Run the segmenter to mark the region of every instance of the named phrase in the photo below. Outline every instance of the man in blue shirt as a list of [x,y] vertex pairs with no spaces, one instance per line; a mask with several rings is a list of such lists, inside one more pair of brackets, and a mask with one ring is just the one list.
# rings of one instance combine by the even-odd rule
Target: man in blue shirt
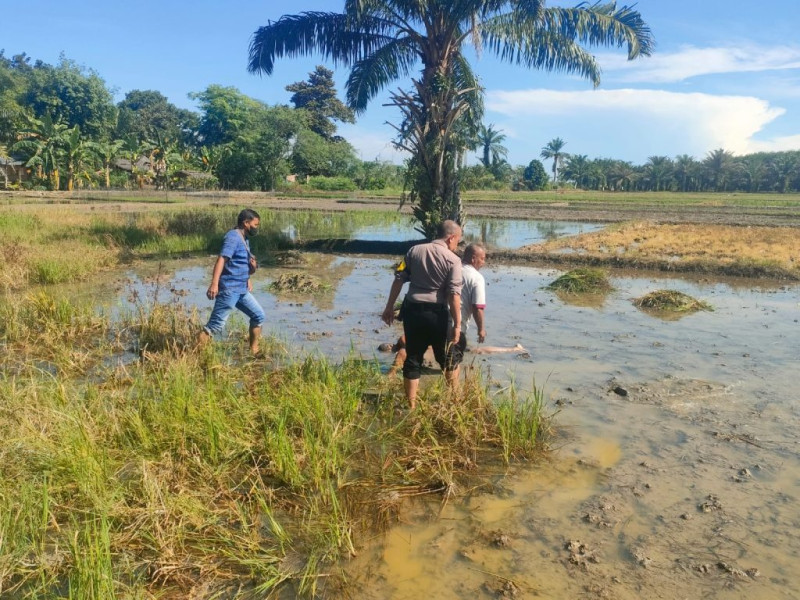
[[220,253],[214,265],[211,283],[207,291],[207,297],[215,302],[210,319],[199,335],[198,341],[200,345],[207,343],[214,334],[221,332],[231,311],[235,308],[239,309],[250,319],[249,332],[249,343],[252,354],[258,354],[262,323],[266,320],[263,309],[251,293],[253,287],[249,277],[255,270],[256,264],[255,259],[250,251],[248,239],[256,234],[260,223],[260,217],[257,212],[251,209],[243,209],[238,216],[237,227],[229,231],[225,236]]

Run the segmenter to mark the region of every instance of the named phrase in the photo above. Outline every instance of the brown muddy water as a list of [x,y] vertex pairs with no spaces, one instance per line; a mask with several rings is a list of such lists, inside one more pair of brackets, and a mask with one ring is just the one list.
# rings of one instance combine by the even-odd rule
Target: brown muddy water
[[[365,543],[347,567],[352,598],[646,598],[781,599],[800,598],[800,437],[800,411],[796,381],[800,359],[800,287],[762,287],[753,282],[614,275],[610,279],[616,290],[604,298],[565,300],[542,288],[563,272],[523,267],[487,266],[487,344],[507,346],[520,342],[531,355],[472,355],[496,390],[513,383],[521,389],[544,385],[558,432],[551,457],[542,464],[523,465],[497,475],[493,491],[468,494],[463,501],[416,503],[390,531]],[[391,285],[391,259],[308,255],[304,267],[260,269],[253,290],[269,315],[265,329],[293,346],[339,359],[352,350],[387,367],[392,357],[375,351],[380,343],[394,340],[401,329],[385,327],[378,318]],[[637,309],[630,300],[658,289],[676,289],[711,304],[715,309],[667,321]],[[212,305],[204,296],[213,259],[165,263],[168,285],[208,316]],[[318,276],[328,288],[318,296],[277,296],[269,292],[269,282],[288,271]],[[142,280],[152,272],[132,271],[127,276],[143,296],[153,292]]]

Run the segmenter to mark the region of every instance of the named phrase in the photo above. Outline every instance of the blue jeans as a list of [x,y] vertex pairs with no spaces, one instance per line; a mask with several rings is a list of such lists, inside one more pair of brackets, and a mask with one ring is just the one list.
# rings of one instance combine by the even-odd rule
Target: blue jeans
[[248,292],[241,293],[221,290],[218,294],[215,300],[215,304],[208,322],[203,329],[210,335],[221,332],[232,310],[236,308],[243,312],[250,320],[250,329],[260,326],[266,319],[264,311],[252,294]]

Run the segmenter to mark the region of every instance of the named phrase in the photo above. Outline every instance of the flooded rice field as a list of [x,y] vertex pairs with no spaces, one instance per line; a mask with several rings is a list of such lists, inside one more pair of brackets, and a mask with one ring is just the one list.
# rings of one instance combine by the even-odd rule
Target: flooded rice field
[[[347,220],[347,215],[314,213],[315,218],[300,222],[296,214],[286,211],[275,211],[269,214],[279,232],[294,242],[341,237],[353,240],[366,240],[384,242],[418,239],[422,237],[414,228],[414,221],[407,215],[396,213],[361,213],[359,221]],[[561,221],[524,221],[517,219],[477,218],[467,220],[464,229],[464,237],[467,242],[479,241],[494,249],[513,249],[562,237],[600,230],[604,225],[589,223]]]
[[[742,282],[611,274],[614,291],[604,297],[565,299],[543,288],[562,273],[557,270],[489,265],[483,270],[487,283],[487,345],[526,347],[528,354],[470,355],[496,390],[513,382],[519,390],[544,385],[557,430],[553,453],[543,464],[525,465],[497,475],[494,489],[467,493],[464,502],[417,502],[397,525],[362,547],[348,568],[357,598],[642,598],[787,599],[800,597],[800,578],[796,566],[800,557],[800,412],[796,380],[800,359],[800,288]],[[379,317],[392,280],[392,259],[305,254],[296,265],[259,269],[253,287],[269,318],[264,329],[293,346],[337,359],[352,351],[387,367],[393,357],[376,352],[378,344],[395,340],[401,329],[384,327]],[[207,317],[212,304],[204,298],[213,259],[208,259],[165,263],[160,294],[177,294]],[[630,300],[657,289],[674,289],[710,303],[714,309],[670,320],[638,310]],[[322,291],[311,296],[273,293],[269,284],[285,272],[300,272],[318,278]],[[129,286],[145,297],[154,294],[147,269],[128,272]]]

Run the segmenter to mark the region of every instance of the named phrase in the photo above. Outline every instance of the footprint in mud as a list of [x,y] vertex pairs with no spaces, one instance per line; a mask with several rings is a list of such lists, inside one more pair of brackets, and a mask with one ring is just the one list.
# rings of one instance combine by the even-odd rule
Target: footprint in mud
[[564,547],[569,553],[567,560],[571,564],[575,565],[584,569],[588,568],[589,564],[596,564],[600,562],[597,552],[579,540],[571,540],[566,542]]

